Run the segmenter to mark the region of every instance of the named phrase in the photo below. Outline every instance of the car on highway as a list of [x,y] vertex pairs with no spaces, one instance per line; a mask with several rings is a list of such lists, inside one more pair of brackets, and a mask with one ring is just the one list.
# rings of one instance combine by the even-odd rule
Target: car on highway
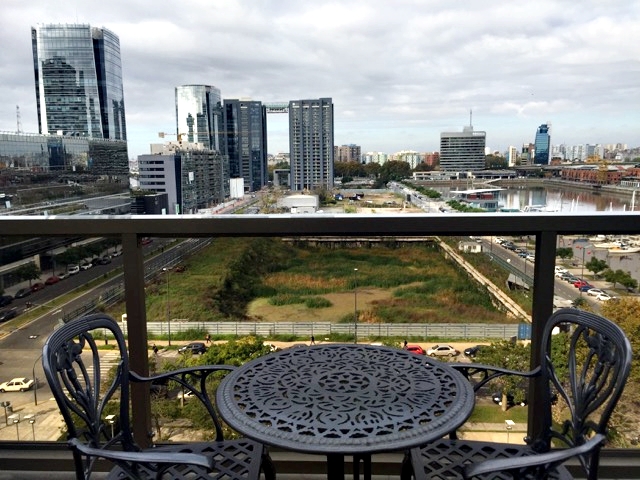
[[26,287],[24,288],[22,288],[17,291],[14,296],[15,299],[22,298],[23,298],[31,294],[32,292],[30,288]]
[[456,356],[460,353],[452,346],[445,344],[441,345],[435,345],[431,348],[427,349],[426,354],[430,356],[447,356],[451,357]]
[[204,343],[200,342],[193,342],[179,348],[178,351],[180,353],[185,353],[189,352],[193,354],[203,354],[208,350]]
[[13,297],[10,295],[1,295],[0,298],[0,307],[4,307],[7,306],[13,302]]
[[18,312],[16,307],[8,309],[1,311],[0,312],[0,322],[8,321],[9,320],[18,316]]
[[597,296],[603,293],[607,293],[603,290],[598,288],[592,288],[587,291],[587,295],[594,296],[598,297]]
[[480,350],[481,346],[479,345],[474,345],[476,346],[469,347],[465,349],[464,348],[463,354],[468,357],[470,358],[474,358]]
[[44,284],[47,285],[53,285],[57,283],[61,280],[58,276],[54,275],[52,275],[45,280]]
[[425,355],[425,351],[424,350],[421,346],[417,345],[407,345],[405,348],[407,351],[421,355]]
[[6,382],[0,383],[0,392],[4,393],[5,392],[18,391],[23,392],[28,390],[32,388],[35,382],[31,379],[23,378],[15,378]]
[[41,290],[45,288],[45,284],[41,282],[37,282],[33,284],[32,284],[30,288],[32,293],[34,293]]

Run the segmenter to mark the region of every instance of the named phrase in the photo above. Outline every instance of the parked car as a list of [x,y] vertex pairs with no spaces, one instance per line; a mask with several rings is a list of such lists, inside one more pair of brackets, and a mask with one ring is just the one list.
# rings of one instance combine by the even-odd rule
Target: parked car
[[106,265],[111,263],[112,261],[110,256],[109,255],[105,255],[105,256],[100,257],[98,261],[99,265]]
[[561,266],[555,266],[555,272],[558,273],[562,274],[563,273],[568,273],[568,270],[565,268]]
[[17,308],[13,307],[15,308],[8,309],[1,311],[0,312],[0,322],[8,321],[9,320],[18,316],[18,313]]
[[122,255],[122,251],[121,250],[118,250],[114,251],[111,255],[111,257],[116,257]]
[[185,353],[189,352],[193,354],[203,354],[208,350],[204,343],[200,342],[193,342],[179,348],[178,351],[180,353]]
[[464,355],[468,357],[473,358],[476,356],[479,351],[481,347],[480,345],[477,345],[467,348],[463,351]]
[[45,288],[45,287],[44,283],[40,282],[35,282],[37,283],[32,284],[30,288],[32,293],[39,291]]
[[80,272],[80,268],[79,265],[71,264],[72,265],[68,265],[67,271],[69,275],[74,275]]
[[578,288],[582,292],[586,292],[594,287],[591,285],[584,285]]
[[80,269],[83,270],[88,270],[88,269],[93,267],[93,264],[87,260],[80,265]]
[[596,296],[596,297],[601,294],[606,293],[604,290],[596,288],[592,288],[587,291],[588,296],[589,295],[592,296]]
[[590,286],[590,285],[587,281],[578,279],[575,283],[574,281],[574,287],[579,288],[586,286]]
[[[500,392],[497,392],[493,393],[491,398],[494,403],[498,405],[502,405],[502,393]],[[510,407],[515,406],[516,404],[514,401],[514,396],[510,393],[509,392],[506,396],[507,402],[507,406]],[[524,400],[520,402],[517,405],[522,406],[526,406],[528,401]]]
[[60,279],[58,280],[63,280],[67,278],[70,275],[66,272],[60,272],[55,275]]
[[53,285],[59,282],[60,280],[60,278],[58,276],[54,275],[49,277],[44,281],[45,285]]
[[3,295],[1,296],[0,297],[0,307],[3,307],[7,306],[12,303],[13,299],[14,298],[10,295]]
[[425,351],[424,350],[421,346],[417,345],[407,345],[404,349],[410,352],[422,355],[425,355]]
[[30,379],[24,378],[15,378],[11,380],[0,384],[0,392],[20,391],[23,392],[28,390],[32,388],[34,381]]
[[430,356],[451,356],[449,357],[457,356],[459,353],[455,348],[449,345],[445,344],[443,345],[435,345],[427,350],[426,354]]
[[27,287],[19,289],[15,294],[14,297],[16,299],[25,297],[31,294],[32,292],[30,288]]
[[596,296],[596,300],[601,301],[607,301],[613,298],[617,298],[615,297],[603,292]]

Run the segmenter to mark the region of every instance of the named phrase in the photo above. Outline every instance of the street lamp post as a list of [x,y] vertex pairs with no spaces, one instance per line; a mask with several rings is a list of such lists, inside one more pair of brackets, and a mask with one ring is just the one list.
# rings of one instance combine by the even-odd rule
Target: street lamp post
[[16,431],[17,439],[18,443],[20,441],[19,432],[20,415],[18,414],[13,414],[8,417],[11,421],[16,427]]
[[507,443],[509,443],[509,436],[510,432],[513,428],[515,424],[516,423],[512,420],[509,419],[505,420],[505,424],[507,432]]
[[169,268],[164,267],[163,270],[166,276],[166,317],[167,321],[168,341],[168,345],[171,346],[171,339],[170,316],[170,308],[169,285]]
[[357,305],[357,275],[358,269],[354,267],[354,343],[358,344],[357,343],[357,324],[358,320]]
[[38,383],[37,378],[35,374],[35,367],[38,362],[42,356],[42,354],[40,354],[33,364],[32,373],[32,377],[34,381],[33,387],[34,397],[34,405],[37,406],[37,391]]
[[111,438],[115,437],[114,436],[114,427],[116,415],[112,414],[105,416],[105,420],[111,425]]
[[28,414],[23,417],[23,419],[28,421],[31,425],[32,431],[33,441],[35,441],[35,426],[36,418],[35,414]]

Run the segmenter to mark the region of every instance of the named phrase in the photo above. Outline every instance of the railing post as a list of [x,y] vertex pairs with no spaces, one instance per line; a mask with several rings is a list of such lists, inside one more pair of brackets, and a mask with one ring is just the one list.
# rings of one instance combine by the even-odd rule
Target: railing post
[[[123,234],[122,239],[124,277],[125,281],[125,297],[128,328],[128,345],[130,364],[130,369],[143,376],[149,376],[147,342],[147,328],[145,298],[145,289],[143,252],[137,234]],[[149,386],[145,383],[133,383],[131,387],[132,423],[133,434],[136,442],[143,448],[150,446],[151,419],[150,414],[150,393]]]
[[[533,286],[531,343],[531,360],[530,365],[532,369],[541,364],[541,341],[546,322],[553,312],[553,303],[555,283],[554,272],[556,254],[557,232],[543,231],[536,236],[536,245],[534,271],[535,282]],[[545,386],[542,377],[530,379],[528,410],[528,434],[531,439],[539,438],[549,427],[551,420],[548,414],[548,403],[551,399],[545,392]]]

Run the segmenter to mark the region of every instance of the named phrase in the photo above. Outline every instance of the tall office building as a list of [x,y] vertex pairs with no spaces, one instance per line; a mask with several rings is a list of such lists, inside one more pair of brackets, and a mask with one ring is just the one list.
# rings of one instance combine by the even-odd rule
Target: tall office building
[[442,171],[478,171],[485,168],[485,158],[486,132],[482,131],[474,131],[473,126],[469,125],[464,127],[462,132],[442,132],[440,144],[440,166]]
[[87,24],[48,24],[32,27],[32,45],[39,130],[41,134],[55,134],[127,141],[119,39],[114,33],[104,28],[93,28]]
[[268,183],[267,158],[267,133],[266,108],[260,101],[225,99],[223,103],[223,115],[225,146],[225,151],[229,160],[229,166],[230,178],[243,178],[245,191],[258,191]]
[[176,124],[176,132],[179,139],[193,143],[199,143],[208,149],[222,151],[223,147],[223,139],[221,138],[222,114],[221,94],[218,88],[207,85],[184,85],[175,88]]
[[534,143],[535,149],[534,164],[543,165],[549,164],[551,142],[550,141],[550,126],[546,124],[542,124],[537,129]]
[[289,102],[289,129],[291,185],[291,190],[311,190],[318,187],[333,188],[334,154],[334,134],[333,105],[331,97],[308,100],[297,100]]

